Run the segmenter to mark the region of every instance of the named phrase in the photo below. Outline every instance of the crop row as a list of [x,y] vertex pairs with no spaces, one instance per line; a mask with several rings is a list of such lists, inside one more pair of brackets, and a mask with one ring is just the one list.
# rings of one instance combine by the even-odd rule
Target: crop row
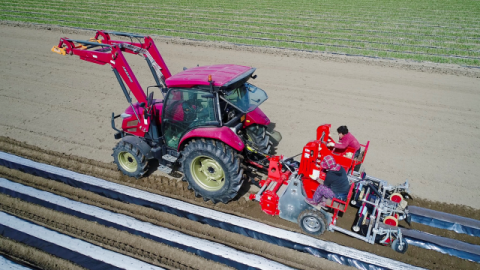
[[[388,13],[384,15],[386,18],[380,17],[379,14],[365,14],[361,17],[351,16],[346,17],[330,14],[325,14],[313,16],[304,16],[297,14],[278,14],[264,13],[266,14],[250,13],[246,14],[237,12],[223,11],[192,10],[185,8],[180,11],[161,8],[153,6],[144,6],[114,7],[105,4],[95,3],[95,6],[102,8],[93,9],[84,3],[68,3],[67,5],[55,6],[50,3],[24,2],[20,3],[15,3],[9,2],[2,5],[6,9],[8,8],[19,9],[23,7],[38,8],[54,8],[55,10],[72,11],[84,10],[101,12],[103,17],[106,14],[116,14],[118,13],[125,14],[127,10],[130,13],[134,12],[141,16],[145,16],[145,7],[149,10],[148,17],[161,16],[175,16],[184,19],[191,19],[226,20],[228,22],[237,18],[247,18],[249,22],[268,23],[279,23],[288,22],[293,25],[297,25],[301,26],[328,23],[336,23],[349,25],[354,24],[376,25],[376,27],[405,27],[410,28],[414,27],[437,28],[442,28],[442,32],[447,29],[456,30],[469,30],[476,31],[479,27],[475,27],[480,21],[475,17],[468,20],[461,19],[462,23],[450,23],[459,19],[453,18],[447,20],[434,20],[422,17],[415,19],[408,17],[400,19],[392,20],[394,14]],[[389,20],[387,25],[385,19]]]
[[[440,37],[427,39],[396,38],[392,37],[365,35],[360,39],[355,36],[348,33],[343,34],[330,32],[292,32],[295,34],[289,34],[273,28],[246,28],[241,26],[237,27],[229,27],[225,24],[218,24],[224,27],[212,27],[212,22],[206,21],[200,21],[193,25],[187,22],[169,20],[162,18],[157,19],[147,19],[135,24],[136,26],[149,25],[153,25],[178,29],[190,29],[196,32],[203,32],[207,34],[215,34],[224,35],[230,33],[248,35],[255,37],[265,38],[295,42],[316,42],[320,41],[346,42],[363,47],[379,45],[385,45],[398,47],[441,50],[453,54],[460,52],[465,52],[469,55],[476,55],[479,51],[480,47],[477,40],[474,39],[461,42],[444,41]],[[79,13],[75,12],[56,12],[56,15],[51,12],[15,12],[15,14],[22,14],[41,16],[45,18],[52,16],[58,17],[73,18],[85,21],[93,21],[101,14],[95,13],[90,13],[89,16],[77,16],[88,14],[84,12]],[[127,25],[131,23],[130,19],[107,18],[96,21],[108,23],[115,23]]]
[[[312,43],[272,40],[259,38],[212,35],[210,39],[216,41],[225,41],[241,45],[251,45],[243,43],[248,38],[254,46],[258,46],[295,49],[305,51],[324,51],[333,54],[360,56],[390,58],[404,59],[411,58],[411,54],[416,54],[416,56],[429,61],[441,63],[447,63],[449,58],[455,58],[467,63],[473,63],[469,65],[477,66],[480,62],[478,58],[474,57],[450,55],[444,55],[431,53],[405,52],[396,50],[384,49],[370,49],[367,51],[360,47],[354,47],[338,44],[332,44]],[[90,25],[90,29],[97,28],[101,28],[134,32],[138,32],[143,30],[147,30],[151,33],[164,36],[180,36],[183,38],[195,40],[204,40],[207,38],[205,33],[187,32],[181,32],[169,29],[157,30],[153,28],[129,26],[131,27],[119,27],[115,25],[103,24],[95,24],[87,22],[83,23],[71,22],[67,22],[70,27],[79,27],[83,28],[86,24]],[[38,18],[23,17],[21,21],[32,22],[37,22]],[[48,20],[40,21],[40,23],[52,23]],[[66,22],[65,20],[56,20],[60,24]],[[375,55],[369,55],[370,51],[374,51]]]
[[[197,20],[193,25],[191,21],[183,20],[178,20],[173,16],[159,16],[155,18],[146,18],[142,19],[139,14],[126,14],[123,12],[118,12],[122,14],[122,21],[126,20],[130,21],[135,20],[140,21],[140,24],[160,23],[163,25],[181,25],[185,27],[195,28],[200,25],[211,29],[211,32],[220,30],[231,31],[254,31],[273,34],[281,36],[288,36],[293,38],[300,37],[309,38],[352,39],[355,37],[362,37],[361,42],[374,42],[378,43],[393,42],[399,40],[406,45],[413,45],[440,46],[444,43],[446,47],[454,47],[461,50],[464,45],[466,49],[478,50],[474,47],[480,44],[480,38],[461,36],[441,36],[421,34],[408,32],[398,32],[396,36],[392,36],[393,31],[367,34],[357,34],[357,29],[338,29],[336,32],[332,27],[328,28],[321,27],[322,31],[317,30],[313,27],[308,27],[311,29],[301,29],[295,30],[284,24],[266,24],[269,26],[258,24],[223,23],[224,21],[203,19]],[[81,11],[36,10],[38,11],[11,11],[11,13],[20,14],[32,14],[36,15],[74,18],[74,17],[95,19],[102,15],[102,13]],[[119,20],[115,17],[101,19],[104,20]],[[223,27],[212,27],[212,25]],[[415,34],[415,38],[410,37]],[[4,14],[8,13],[5,10]]]
[[[171,36],[192,39],[229,42],[245,45],[263,46],[374,57],[398,58],[445,63],[453,63],[480,67],[480,16],[467,16],[478,14],[480,5],[477,1],[458,1],[454,4],[445,0],[439,0],[435,8],[426,8],[432,4],[373,0],[349,1],[335,4],[331,1],[310,1],[292,6],[289,1],[238,1],[234,3],[225,1],[186,1],[178,0],[170,1],[168,5],[149,0],[139,1],[125,1],[75,2],[70,0],[58,1],[43,1],[21,0],[0,3],[0,19],[5,20],[50,24],[58,24],[69,27],[92,28],[102,28],[112,30]],[[396,7],[400,12],[391,8]]]

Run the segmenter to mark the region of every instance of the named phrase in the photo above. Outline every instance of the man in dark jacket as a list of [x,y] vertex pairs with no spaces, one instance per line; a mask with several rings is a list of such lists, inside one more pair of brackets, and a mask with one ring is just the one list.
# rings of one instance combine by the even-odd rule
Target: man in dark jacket
[[345,169],[336,163],[333,156],[329,155],[324,157],[320,164],[322,168],[326,173],[325,181],[321,184],[317,188],[312,199],[308,198],[306,200],[309,204],[325,206],[326,199],[331,199],[335,197],[343,201],[347,200],[348,193],[350,188],[350,184],[347,177]]

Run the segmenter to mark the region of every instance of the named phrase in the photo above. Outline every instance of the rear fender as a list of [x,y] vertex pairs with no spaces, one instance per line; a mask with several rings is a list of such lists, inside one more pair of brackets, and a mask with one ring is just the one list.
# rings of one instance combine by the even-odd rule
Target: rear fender
[[250,112],[246,114],[246,118],[244,123],[244,127],[247,127],[254,124],[257,124],[266,126],[270,124],[270,120],[263,112],[258,106],[257,108]]
[[197,128],[186,133],[182,138],[180,142],[178,147],[178,151],[182,150],[184,145],[189,139],[194,138],[208,138],[218,140],[223,142],[238,151],[242,151],[245,145],[239,136],[234,133],[230,128],[225,126],[223,127],[213,127]]

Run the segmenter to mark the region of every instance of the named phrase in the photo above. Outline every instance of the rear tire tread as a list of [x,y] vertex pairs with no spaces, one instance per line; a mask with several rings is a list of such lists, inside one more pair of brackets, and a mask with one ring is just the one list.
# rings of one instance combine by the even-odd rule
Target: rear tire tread
[[[194,190],[196,196],[202,196],[206,201],[210,200],[214,203],[221,202],[226,203],[235,198],[244,181],[243,170],[240,166],[240,160],[232,148],[222,142],[211,139],[202,139],[198,140],[193,140],[186,146],[182,152],[182,156],[179,161],[181,169],[184,174],[182,180],[188,182],[188,189]],[[191,155],[196,155],[197,150],[217,158],[222,164],[225,174],[225,188],[222,187],[219,191],[212,192],[204,189],[197,185],[194,179],[190,179],[187,175],[190,169],[188,168],[189,164],[185,164]]]

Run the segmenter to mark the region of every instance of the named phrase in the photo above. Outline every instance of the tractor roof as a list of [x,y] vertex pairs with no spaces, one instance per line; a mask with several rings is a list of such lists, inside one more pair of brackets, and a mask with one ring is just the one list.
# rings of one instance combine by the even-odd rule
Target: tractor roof
[[221,65],[216,65],[197,67],[191,68],[174,75],[165,80],[167,87],[187,87],[187,88],[199,85],[209,85],[208,76],[211,75],[215,87],[227,86],[241,79],[251,75],[255,70],[255,68],[244,66],[229,64],[225,64]]

